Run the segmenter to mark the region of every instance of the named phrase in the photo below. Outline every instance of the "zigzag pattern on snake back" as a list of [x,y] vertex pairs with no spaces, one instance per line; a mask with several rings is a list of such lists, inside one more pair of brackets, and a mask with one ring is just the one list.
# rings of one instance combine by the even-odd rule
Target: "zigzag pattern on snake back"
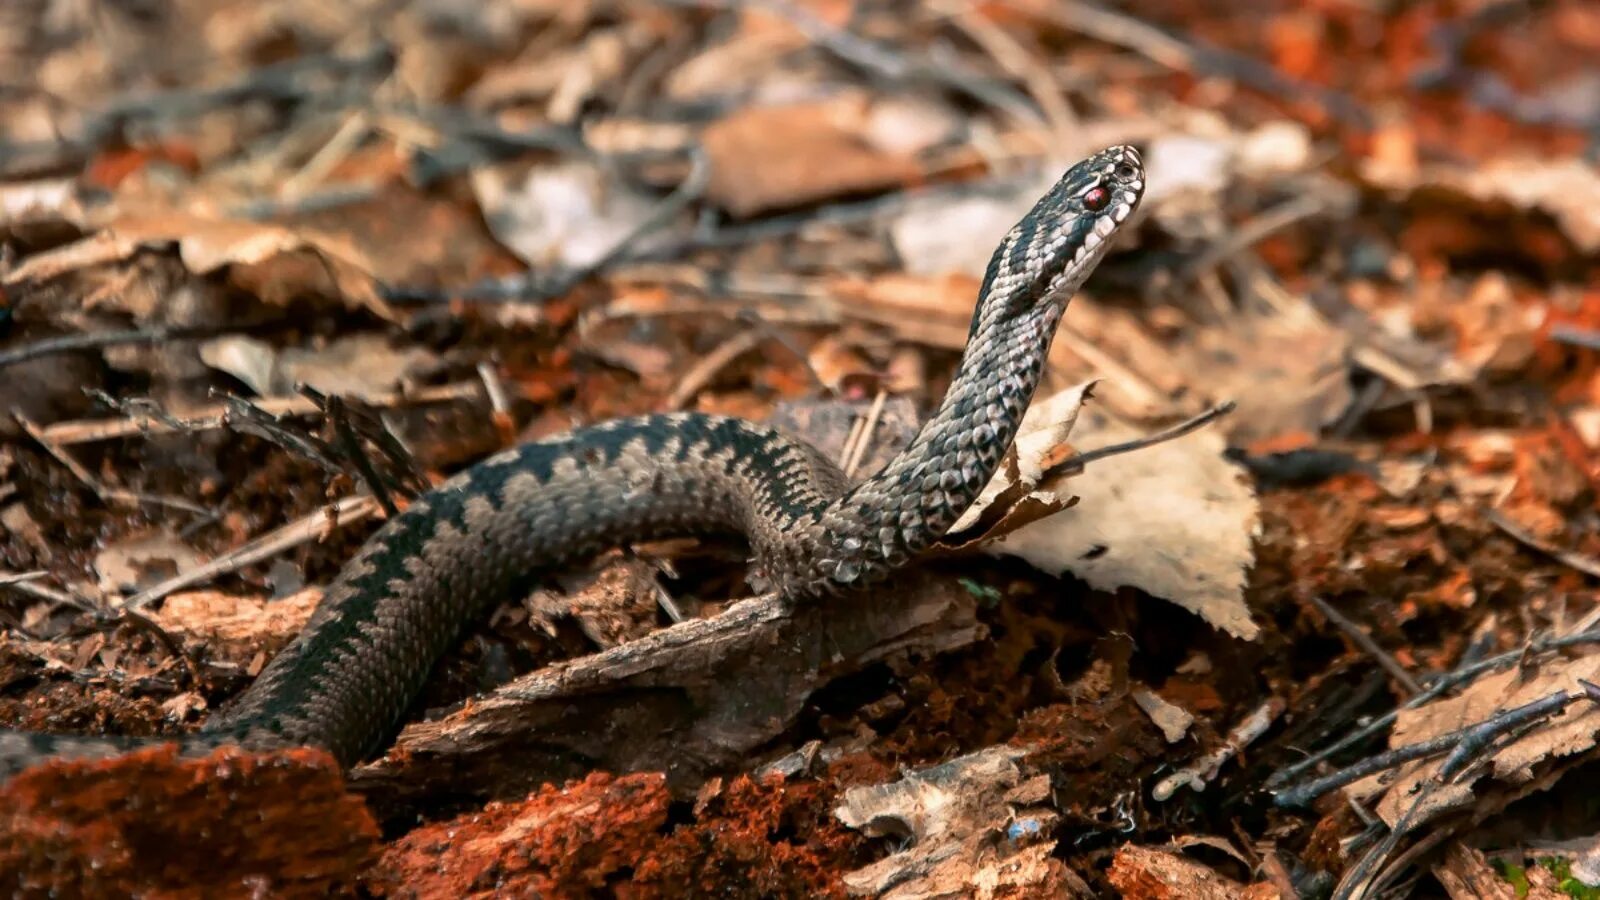
[[[254,748],[310,745],[327,749],[346,767],[381,749],[441,656],[496,603],[517,596],[543,574],[620,544],[672,536],[725,533],[747,537],[759,573],[782,594],[798,602],[827,592],[850,591],[877,582],[932,545],[973,502],[1001,464],[1040,379],[1054,332],[1068,302],[1106,253],[1111,238],[1137,206],[1145,185],[1138,151],[1118,145],[1073,165],[997,247],[984,278],[965,351],[945,398],[911,444],[879,473],[850,488],[839,469],[806,444],[775,430],[732,418],[696,414],[654,415],[614,421],[498,454],[454,476],[380,528],[338,576],[308,624],[230,707],[178,742],[186,754],[234,743]],[[0,772],[9,772],[51,757],[102,757],[169,740],[62,736],[0,731]]]

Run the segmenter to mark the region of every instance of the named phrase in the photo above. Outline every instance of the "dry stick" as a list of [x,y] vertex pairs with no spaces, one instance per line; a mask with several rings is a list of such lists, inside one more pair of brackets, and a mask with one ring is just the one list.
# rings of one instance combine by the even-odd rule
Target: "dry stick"
[[1348,124],[1367,126],[1371,117],[1355,99],[1343,93],[1292,79],[1259,60],[1217,48],[1189,43],[1150,24],[1127,15],[1087,3],[1064,0],[1049,4],[1021,4],[1009,1],[1005,4],[1022,16],[1038,16],[1055,25],[1140,54],[1162,66],[1184,73],[1217,76],[1230,79],[1262,92],[1287,100],[1313,99],[1328,112]]
[[349,420],[343,401],[337,396],[328,396],[325,403],[328,417],[332,420],[339,445],[346,459],[354,465],[361,480],[389,517],[398,516],[399,510],[384,480],[377,472]]
[[1520,649],[1504,653],[1478,662],[1442,676],[1425,690],[1402,705],[1302,760],[1281,769],[1266,780],[1265,787],[1270,790],[1287,783],[1309,768],[1338,753],[1365,740],[1393,724],[1402,710],[1416,707],[1436,698],[1455,686],[1471,680],[1486,672],[1514,664],[1532,654],[1587,644],[1600,643],[1600,631],[1587,631],[1580,633],[1536,641]]
[[[1497,736],[1524,723],[1551,715],[1584,696],[1561,691],[1533,702],[1507,710],[1481,722],[1421,741],[1396,748],[1359,761],[1338,771],[1277,793],[1274,802],[1279,807],[1305,806],[1321,795],[1375,773],[1415,760],[1441,754],[1461,745],[1467,758],[1479,751]],[[1452,775],[1462,764],[1462,750],[1458,749],[1448,758],[1453,762]],[[1442,766],[1439,780],[1445,780]]]
[[31,571],[16,573],[0,572],[0,587],[19,584],[48,576],[47,570],[31,570]]
[[1081,472],[1090,462],[1142,449],[1182,437],[1234,411],[1237,405],[1235,401],[1229,400],[1215,406],[1179,424],[1151,435],[1125,442],[1109,445],[1080,453],[1051,467],[1042,474],[1040,481]]
[[216,518],[216,513],[204,507],[179,498],[147,494],[120,488],[109,487],[93,477],[88,471],[60,446],[49,439],[46,432],[18,410],[13,409],[11,414],[25,432],[66,468],[104,503],[110,506],[135,507],[142,505],[156,505],[180,510],[209,518]]
[[1180,281],[1187,282],[1210,270],[1222,262],[1254,244],[1291,225],[1324,212],[1328,206],[1324,200],[1314,195],[1303,195],[1288,200],[1243,223],[1182,267],[1178,275]]
[[1054,72],[1042,61],[1033,56],[1005,29],[964,2],[937,5],[945,15],[1004,69],[1023,83],[1042,113],[1049,129],[1053,152],[1076,156],[1081,155],[1075,147],[1075,137],[1082,132],[1081,121],[1065,98]]
[[849,455],[845,460],[842,468],[846,477],[853,477],[860,466],[872,441],[872,436],[880,420],[887,400],[888,392],[880,387],[861,425],[860,434]]
[[984,78],[954,65],[951,61],[937,61],[909,55],[887,45],[831,25],[807,9],[785,0],[724,0],[725,8],[761,7],[787,20],[816,45],[844,61],[892,82],[908,82],[921,81],[943,86],[1019,119],[1035,123],[1040,118],[1025,97],[1003,82]]
[[[11,580],[0,579],[0,588],[4,588],[36,598],[61,605],[68,606],[93,615],[101,614],[102,610],[89,601],[68,592],[58,590],[34,583],[35,579],[24,577],[18,577]],[[32,574],[23,572],[24,576]]]
[[1165,801],[1175,794],[1180,787],[1187,786],[1198,792],[1220,771],[1221,767],[1261,736],[1282,713],[1286,707],[1285,701],[1277,697],[1271,697],[1260,705],[1228,734],[1222,746],[1196,760],[1187,766],[1161,780],[1152,790],[1152,798],[1158,801]]
[[361,521],[377,511],[378,503],[370,496],[358,495],[343,498],[311,514],[268,533],[195,569],[169,579],[142,591],[125,601],[125,608],[137,610],[176,591],[191,587],[246,566],[262,561],[301,544],[325,537],[332,529]]
[[1345,633],[1356,645],[1370,656],[1396,680],[1404,687],[1408,695],[1415,695],[1424,689],[1408,671],[1357,624],[1319,597],[1312,595],[1307,599],[1322,615]]
[[[204,431],[226,427],[229,404],[219,402],[191,415],[176,417],[165,414],[140,413],[134,416],[114,419],[81,419],[55,423],[40,430],[46,439],[59,446],[114,439],[133,435]],[[396,392],[382,395],[370,401],[372,405],[382,407],[439,403],[473,398],[480,387],[476,381],[466,381],[407,393]],[[317,404],[305,397],[279,397],[258,400],[253,404],[258,410],[279,417],[317,414],[321,411]]]
[[167,340],[214,335],[223,329],[218,326],[180,328],[165,327],[68,335],[43,339],[0,352],[0,369],[18,363],[41,357],[69,352],[135,344],[159,343]]
[[1486,512],[1490,522],[1517,541],[1576,570],[1593,577],[1600,578],[1600,561],[1592,557],[1563,549],[1542,540],[1508,518],[1498,510],[1492,508]]
[[734,334],[703,357],[684,374],[666,399],[665,404],[668,409],[681,409],[719,372],[736,359],[759,345],[768,335],[765,329],[747,329]]

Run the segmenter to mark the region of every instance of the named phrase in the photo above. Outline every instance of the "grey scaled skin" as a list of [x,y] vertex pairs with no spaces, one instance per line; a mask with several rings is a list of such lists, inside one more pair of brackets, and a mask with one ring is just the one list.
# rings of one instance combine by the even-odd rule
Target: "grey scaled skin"
[[[999,467],[1039,382],[1057,325],[1071,297],[1089,276],[1141,199],[1145,177],[1138,151],[1120,145],[1100,152],[1071,167],[996,248],[982,285],[965,352],[947,395],[908,448],[876,475],[850,488],[840,470],[802,441],[744,420],[696,414],[656,415],[618,420],[500,453],[451,478],[380,528],[333,582],[310,622],[230,707],[178,742],[186,755],[233,743],[257,749],[310,745],[328,750],[347,767],[384,747],[440,657],[496,604],[529,589],[541,576],[616,545],[671,536],[734,534],[749,540],[759,574],[793,602],[871,585],[923,553],[968,508]],[[0,733],[0,774],[51,758],[103,757],[166,741],[4,731]]]

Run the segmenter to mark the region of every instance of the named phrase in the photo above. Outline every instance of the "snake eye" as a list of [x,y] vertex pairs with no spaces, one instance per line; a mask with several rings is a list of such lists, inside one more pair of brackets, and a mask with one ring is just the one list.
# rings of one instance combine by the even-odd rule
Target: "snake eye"
[[1132,166],[1126,163],[1122,163],[1117,166],[1115,170],[1115,175],[1120,179],[1125,181],[1133,179],[1136,173]]
[[1110,203],[1111,195],[1109,191],[1102,187],[1096,187],[1086,192],[1082,197],[1082,203],[1085,208],[1092,211],[1100,211],[1106,208]]

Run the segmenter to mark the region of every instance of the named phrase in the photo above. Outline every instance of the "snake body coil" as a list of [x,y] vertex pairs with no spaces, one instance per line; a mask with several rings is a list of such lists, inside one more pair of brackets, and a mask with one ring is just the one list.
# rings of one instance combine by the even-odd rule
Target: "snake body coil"
[[[854,487],[814,449],[777,431],[737,419],[695,414],[657,415],[614,421],[495,455],[448,480],[383,526],[339,575],[306,627],[230,708],[181,741],[186,752],[232,743],[257,748],[309,745],[327,749],[346,767],[381,749],[442,655],[458,641],[464,628],[553,569],[630,541],[710,533],[742,534],[750,541],[759,572],[780,592],[795,599],[874,583],[928,547],[967,509],[990,479],[1010,445],[1041,376],[1052,337],[1067,302],[1105,254],[1111,237],[1143,196],[1144,174],[1138,152],[1123,145],[1107,149],[1073,166],[1005,237],[988,266],[963,359],[939,408],[907,449],[880,472]],[[11,771],[50,757],[111,755],[161,739],[82,738],[0,731],[0,771]]]

